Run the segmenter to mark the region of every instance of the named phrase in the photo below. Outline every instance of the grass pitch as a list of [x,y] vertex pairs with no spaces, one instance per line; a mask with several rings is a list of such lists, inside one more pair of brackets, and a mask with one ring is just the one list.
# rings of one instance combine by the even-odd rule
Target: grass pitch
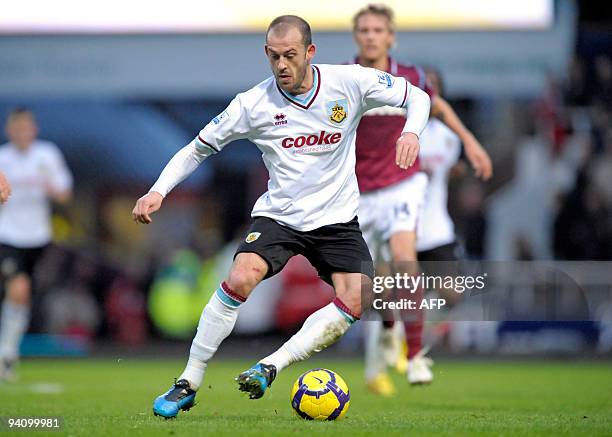
[[[395,435],[612,435],[612,365],[608,362],[438,362],[435,367],[436,380],[429,387],[408,387],[400,375],[392,376],[400,392],[396,397],[387,399],[372,396],[366,391],[362,377],[362,362],[325,360],[321,357],[284,370],[262,400],[250,400],[237,391],[233,378],[252,363],[248,361],[212,361],[204,385],[198,394],[195,408],[173,420],[165,420],[152,416],[151,407],[154,398],[169,387],[182,368],[184,361],[111,360],[25,360],[20,367],[20,383],[0,385],[0,416],[63,416],[63,434],[92,437],[119,435],[159,436],[192,436],[196,435],[241,436],[332,435],[336,436]],[[298,375],[313,367],[327,367],[339,373],[348,383],[351,394],[351,404],[345,420],[337,422],[308,422],[298,418],[292,412],[289,400],[290,387]],[[37,431],[36,436],[60,434]]]

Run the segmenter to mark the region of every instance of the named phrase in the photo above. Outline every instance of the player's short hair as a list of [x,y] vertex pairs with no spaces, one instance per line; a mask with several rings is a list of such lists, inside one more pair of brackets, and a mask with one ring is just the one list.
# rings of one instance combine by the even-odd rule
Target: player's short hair
[[270,23],[266,32],[266,41],[271,30],[276,29],[282,36],[291,28],[297,28],[301,35],[304,46],[307,47],[312,43],[312,34],[310,24],[299,16],[293,15],[283,15],[276,18]]
[[6,121],[7,124],[21,117],[27,117],[34,121],[35,117],[33,111],[28,108],[23,106],[19,106],[14,108],[10,110],[7,116]]
[[369,4],[358,11],[353,18],[353,30],[356,31],[357,29],[359,19],[363,16],[368,14],[372,14],[381,16],[387,19],[389,25],[389,29],[391,32],[395,32],[395,27],[394,14],[393,10],[389,7],[383,4]]

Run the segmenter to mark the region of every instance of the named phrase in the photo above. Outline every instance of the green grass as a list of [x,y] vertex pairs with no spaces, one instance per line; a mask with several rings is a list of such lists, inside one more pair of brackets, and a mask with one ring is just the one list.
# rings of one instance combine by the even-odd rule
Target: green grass
[[[108,360],[26,360],[20,365],[20,383],[0,385],[0,416],[63,416],[65,435],[102,436],[116,435],[169,436],[212,435],[217,436],[292,435],[432,435],[612,435],[612,367],[610,363],[516,362],[439,362],[435,365],[436,379],[432,386],[409,388],[400,375],[393,376],[401,394],[391,399],[376,398],[366,392],[362,379],[362,363],[355,361],[313,360],[282,371],[269,393],[261,400],[248,400],[236,390],[233,377],[250,365],[245,361],[212,361],[204,386],[198,394],[196,406],[189,412],[180,414],[176,420],[165,420],[152,416],[151,405],[155,396],[166,390],[182,366],[182,361]],[[295,378],[304,371],[319,366],[331,368],[343,376],[351,389],[351,404],[345,420],[337,422],[307,422],[293,416],[289,401],[289,390]],[[36,432],[37,436],[59,434]]]

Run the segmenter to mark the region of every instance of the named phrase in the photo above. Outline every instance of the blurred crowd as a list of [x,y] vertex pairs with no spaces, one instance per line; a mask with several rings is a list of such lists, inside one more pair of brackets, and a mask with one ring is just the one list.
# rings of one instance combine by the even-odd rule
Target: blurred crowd
[[[556,258],[582,260],[612,260],[612,59],[606,55],[599,55],[590,64],[578,58],[573,59],[567,80],[559,87],[559,97],[553,114],[556,129],[571,134],[573,130],[580,131],[585,136],[583,149],[577,166],[574,184],[561,193],[554,228],[554,250]],[[557,153],[561,154],[568,141],[559,141],[558,145],[554,143]]]
[[494,260],[533,259],[584,260],[612,260],[612,107],[609,99],[612,86],[612,62],[609,56],[601,55],[588,62],[576,57],[572,61],[567,78],[560,80],[550,75],[543,95],[536,102],[516,102],[516,116],[518,136],[514,153],[515,170],[513,178],[490,196],[486,209],[486,233],[484,258]]

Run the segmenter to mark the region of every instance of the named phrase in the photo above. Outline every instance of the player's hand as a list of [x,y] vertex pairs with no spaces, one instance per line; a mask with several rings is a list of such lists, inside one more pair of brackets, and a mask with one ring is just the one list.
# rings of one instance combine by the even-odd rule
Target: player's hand
[[476,176],[484,181],[490,179],[493,173],[493,168],[491,160],[487,152],[478,141],[473,136],[466,141],[464,141],[464,147],[465,153],[473,168]]
[[403,169],[408,169],[409,167],[413,166],[418,156],[420,147],[418,135],[405,131],[398,139],[396,143],[396,164]]
[[10,185],[5,177],[1,172],[0,175],[0,203],[3,203],[7,201],[11,193],[11,189]]
[[150,215],[160,209],[163,201],[163,197],[160,193],[154,192],[149,192],[149,193],[137,200],[136,204],[132,212],[133,219],[136,223],[149,224],[152,222]]

